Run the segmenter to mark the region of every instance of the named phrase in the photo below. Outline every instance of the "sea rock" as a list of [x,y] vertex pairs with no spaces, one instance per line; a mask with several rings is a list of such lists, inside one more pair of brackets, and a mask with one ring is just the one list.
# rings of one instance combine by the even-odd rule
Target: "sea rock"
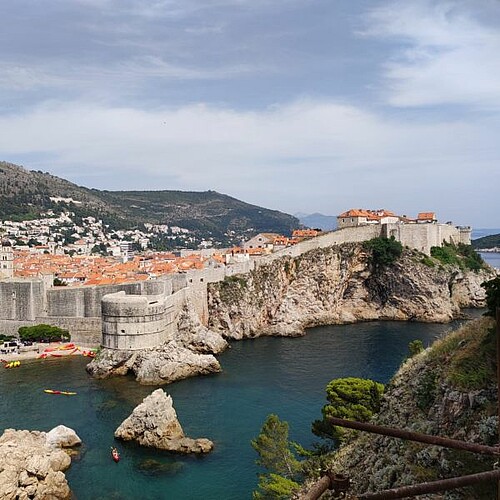
[[105,378],[116,375],[124,375],[130,372],[134,373],[138,382],[147,385],[155,385],[164,384],[194,376],[221,372],[221,367],[216,358],[210,354],[198,354],[180,344],[176,341],[172,341],[153,349],[146,349],[138,351],[123,351],[108,349],[103,349],[97,358],[87,365],[87,371],[96,378]]
[[48,445],[57,448],[62,448],[73,447],[81,444],[81,440],[73,429],[67,427],[63,425],[59,425],[47,433],[46,437]]
[[[82,443],[75,432],[63,426],[59,426],[48,433],[35,431],[7,429],[0,438],[0,498],[7,500],[35,498],[59,500],[71,498],[71,493],[63,471],[67,470],[71,463],[71,457],[59,446],[68,446],[68,442]],[[64,440],[61,436],[65,436]]]
[[135,408],[132,413],[115,431],[115,437],[126,441],[133,440],[143,446],[184,453],[209,453],[213,448],[213,443],[205,438],[193,439],[186,437],[176,415],[171,396],[167,395],[162,389],[157,389]]

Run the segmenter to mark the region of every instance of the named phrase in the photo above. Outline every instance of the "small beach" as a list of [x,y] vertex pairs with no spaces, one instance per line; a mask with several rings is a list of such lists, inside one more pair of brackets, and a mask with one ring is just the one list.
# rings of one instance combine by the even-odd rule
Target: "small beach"
[[98,346],[88,346],[66,342],[54,342],[50,343],[35,343],[31,346],[25,346],[20,348],[18,352],[16,352],[5,354],[0,354],[0,360],[5,362],[29,360],[41,358],[42,359],[50,357],[79,356],[87,355],[83,353],[95,352]]

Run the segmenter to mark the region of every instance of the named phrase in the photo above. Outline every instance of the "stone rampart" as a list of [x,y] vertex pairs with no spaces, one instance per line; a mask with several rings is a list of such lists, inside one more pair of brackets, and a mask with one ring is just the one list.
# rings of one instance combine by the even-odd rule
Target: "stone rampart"
[[130,350],[136,350],[155,347],[168,340],[167,335],[167,325],[168,317],[167,310],[173,306],[167,304],[163,295],[151,296],[127,295],[124,290],[116,293],[105,295],[102,299],[102,340],[103,346],[111,349]]
[[[264,257],[230,265],[180,273],[153,280],[106,286],[52,287],[43,278],[30,280],[12,279],[0,281],[0,327],[3,333],[16,335],[19,327],[42,323],[47,323],[67,329],[76,343],[99,343],[101,336],[101,319],[103,298],[111,294],[115,295],[121,291],[126,296],[125,303],[134,303],[137,307],[131,317],[137,319],[123,322],[109,320],[105,330],[118,338],[117,343],[127,349],[135,349],[137,345],[144,343],[151,346],[165,338],[172,338],[177,317],[188,299],[205,326],[208,321],[207,284],[223,280],[227,276],[247,273],[260,264],[285,256],[296,257],[310,250],[348,243],[365,241],[378,236],[394,237],[404,245],[429,254],[431,246],[442,246],[443,242],[470,244],[470,228],[462,228],[447,224],[393,224],[370,224],[363,226],[342,228],[301,242]],[[149,298],[135,303],[133,297],[163,296],[164,320],[153,319],[153,308],[147,305]],[[142,312],[147,313],[143,325],[139,327]],[[164,332],[160,334],[160,325]]]
[[0,319],[4,320],[33,321],[36,316],[43,314],[45,307],[45,285],[42,279],[25,280],[17,279],[11,279],[0,282]]

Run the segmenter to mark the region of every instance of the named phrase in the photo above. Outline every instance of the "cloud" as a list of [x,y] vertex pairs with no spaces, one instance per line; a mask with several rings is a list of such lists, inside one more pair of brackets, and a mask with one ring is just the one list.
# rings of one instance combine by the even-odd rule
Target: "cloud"
[[[483,1],[450,1],[436,2],[428,0],[415,0],[411,2],[397,0],[372,10],[368,17],[366,30],[361,34],[399,43],[392,59],[385,64],[385,76],[388,82],[385,96],[389,104],[399,107],[411,107],[456,104],[469,105],[480,107],[500,107],[500,57],[500,33],[497,28],[488,26],[487,22],[476,14],[483,12],[490,3]],[[500,15],[500,10],[496,3],[496,13]]]
[[[452,218],[470,204],[472,211],[475,197],[496,199],[491,187],[498,178],[494,151],[497,143],[496,124],[488,134],[486,124],[454,120],[444,120],[430,124],[384,118],[356,107],[329,101],[299,100],[284,105],[271,107],[262,111],[237,111],[203,104],[149,111],[125,107],[108,107],[87,103],[48,103],[24,114],[0,117],[0,158],[10,160],[38,157],[39,161],[26,167],[46,170],[90,187],[113,189],[149,189],[216,190],[259,204],[292,212],[299,210],[332,213],[353,206],[385,207],[409,213],[429,208]],[[489,178],[488,187],[479,187],[476,181],[480,177]],[[457,209],[449,209],[456,201]]]

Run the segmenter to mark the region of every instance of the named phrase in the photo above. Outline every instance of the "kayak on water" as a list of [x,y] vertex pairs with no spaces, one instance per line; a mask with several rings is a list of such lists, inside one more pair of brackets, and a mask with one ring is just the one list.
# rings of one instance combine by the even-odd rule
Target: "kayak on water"
[[44,392],[49,394],[64,395],[75,395],[78,393],[74,392],[66,391],[53,390],[49,389],[45,389]]
[[2,360],[5,364],[4,363],[4,368],[12,368],[20,366],[21,362],[17,360],[15,361],[7,362]]

